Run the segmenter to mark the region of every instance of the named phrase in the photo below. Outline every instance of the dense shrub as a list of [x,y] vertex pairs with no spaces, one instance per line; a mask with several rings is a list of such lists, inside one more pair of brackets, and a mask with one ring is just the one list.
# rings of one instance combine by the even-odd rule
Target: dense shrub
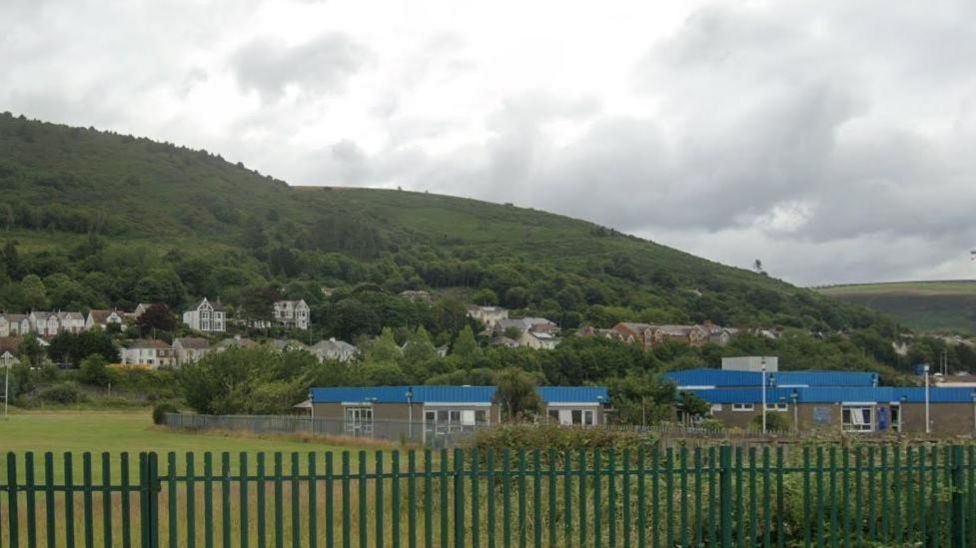
[[553,425],[536,425],[516,424],[502,426],[478,431],[469,441],[470,446],[481,450],[492,449],[498,451],[509,449],[539,450],[545,453],[552,449],[560,453],[566,450],[593,449],[613,449],[636,448],[653,445],[656,441],[653,436],[645,433],[614,431],[602,428],[570,428]]
[[153,424],[160,425],[164,423],[164,415],[167,413],[179,413],[179,410],[177,406],[171,402],[160,402],[153,407],[152,414]]
[[78,385],[72,382],[62,382],[40,390],[35,399],[42,402],[60,404],[72,404],[81,403],[87,401],[87,396],[79,389]]

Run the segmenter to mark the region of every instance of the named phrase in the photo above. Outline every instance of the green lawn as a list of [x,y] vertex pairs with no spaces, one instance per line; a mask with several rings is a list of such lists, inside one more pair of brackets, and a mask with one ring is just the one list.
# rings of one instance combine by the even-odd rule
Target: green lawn
[[[19,463],[24,453],[32,450],[35,454],[35,468],[38,478],[43,478],[43,454],[49,451],[55,453],[55,474],[59,482],[63,477],[63,453],[73,453],[76,482],[81,480],[82,456],[84,452],[92,452],[93,476],[97,482],[101,477],[101,452],[111,453],[113,477],[118,473],[122,452],[130,452],[130,476],[137,477],[138,453],[145,451],[157,452],[160,456],[160,464],[165,471],[167,452],[176,452],[179,472],[183,472],[186,452],[196,452],[197,468],[202,467],[203,452],[214,452],[215,469],[220,465],[220,452],[232,453],[232,471],[236,473],[239,454],[244,451],[249,454],[253,469],[255,454],[262,452],[301,452],[303,467],[307,452],[348,451],[356,452],[366,448],[371,455],[380,446],[375,444],[368,447],[330,443],[326,440],[279,436],[250,436],[176,432],[152,424],[149,409],[129,411],[33,411],[12,413],[7,421],[0,418],[0,451],[17,453]],[[1,477],[6,478],[6,458],[0,461]],[[18,476],[23,477],[23,470],[18,470]],[[286,457],[285,462],[289,467],[290,459]],[[351,457],[356,462],[357,454]]]

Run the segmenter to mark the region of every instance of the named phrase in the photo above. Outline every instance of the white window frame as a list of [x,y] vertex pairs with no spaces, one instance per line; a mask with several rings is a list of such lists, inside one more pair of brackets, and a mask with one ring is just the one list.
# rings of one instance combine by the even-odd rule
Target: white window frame
[[[841,416],[841,427],[844,432],[858,433],[871,432],[875,431],[875,419],[876,412],[874,407],[869,405],[854,404],[850,405],[842,405]],[[849,422],[845,420],[845,415],[850,418]]]
[[773,412],[789,412],[789,403],[766,403],[766,411],[768,412],[772,411]]
[[732,403],[732,412],[749,412],[755,410],[755,404],[751,403]]
[[718,412],[722,412],[723,410],[723,405],[720,403],[715,403],[710,405],[710,414],[714,414]]

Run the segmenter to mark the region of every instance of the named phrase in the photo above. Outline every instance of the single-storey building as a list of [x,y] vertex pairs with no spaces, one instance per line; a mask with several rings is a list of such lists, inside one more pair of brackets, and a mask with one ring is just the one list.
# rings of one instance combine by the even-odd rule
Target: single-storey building
[[[318,432],[395,439],[401,437],[425,443],[436,441],[439,436],[458,434],[500,423],[502,419],[502,410],[495,397],[497,389],[493,386],[421,386],[338,387],[334,388],[311,388],[309,396],[312,417],[316,420]],[[605,387],[539,387],[538,392],[543,404],[543,415],[565,425],[598,425],[605,423],[605,406],[609,403],[608,392]]]
[[[930,433],[942,435],[976,435],[976,391],[972,388],[878,387],[878,374],[869,372],[808,371],[781,371],[768,374],[765,391],[766,413],[783,413],[793,428],[803,430],[831,430],[850,433],[894,432],[926,433],[926,407],[928,407]],[[712,416],[731,427],[749,428],[762,413],[763,391],[762,374],[757,372],[697,369],[668,373],[664,376],[677,384],[679,390],[691,392],[710,403]]]
[[606,420],[605,408],[609,401],[608,389],[603,387],[545,386],[537,389],[543,404],[545,416],[552,421],[562,425],[570,425],[589,426],[605,424]]

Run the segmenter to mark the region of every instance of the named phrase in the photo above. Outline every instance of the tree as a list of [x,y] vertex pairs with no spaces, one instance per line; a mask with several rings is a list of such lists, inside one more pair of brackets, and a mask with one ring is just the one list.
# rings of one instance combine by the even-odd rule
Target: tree
[[517,368],[508,368],[497,372],[493,378],[497,388],[495,398],[505,414],[505,420],[510,421],[522,420],[540,412],[543,404],[536,391],[537,379],[527,372]]
[[80,370],[80,380],[87,384],[98,386],[105,386],[109,383],[110,379],[105,358],[99,354],[92,354],[84,359],[81,363]]
[[21,358],[20,362],[26,366],[35,367],[42,367],[44,360],[44,351],[34,334],[28,334],[23,339],[18,348],[18,354]]
[[275,288],[268,286],[258,286],[249,288],[243,291],[240,298],[240,309],[248,320],[257,320],[269,322],[274,319],[274,303],[281,298],[279,293]]
[[177,326],[177,322],[176,318],[170,311],[167,305],[160,303],[156,303],[149,306],[139,317],[137,321],[141,333],[145,334],[152,330],[156,330],[168,332],[174,331]]
[[477,343],[470,325],[466,325],[459,333],[455,339],[452,348],[452,354],[464,360],[476,358],[482,354],[480,348]]
[[473,302],[476,304],[484,306],[493,306],[498,304],[498,298],[496,293],[492,290],[488,288],[485,288],[478,291],[472,298]]
[[640,425],[646,426],[668,419],[672,416],[672,406],[676,397],[676,388],[673,383],[661,382],[655,376],[630,374],[626,376],[612,379],[608,383],[610,398],[614,406],[613,420],[621,424]]
[[34,274],[29,274],[20,282],[25,308],[34,310],[47,308],[49,303],[45,286],[40,277]]
[[711,407],[709,403],[692,392],[683,391],[678,394],[677,400],[675,403],[675,407],[678,413],[679,420],[686,424],[694,423],[709,414]]

